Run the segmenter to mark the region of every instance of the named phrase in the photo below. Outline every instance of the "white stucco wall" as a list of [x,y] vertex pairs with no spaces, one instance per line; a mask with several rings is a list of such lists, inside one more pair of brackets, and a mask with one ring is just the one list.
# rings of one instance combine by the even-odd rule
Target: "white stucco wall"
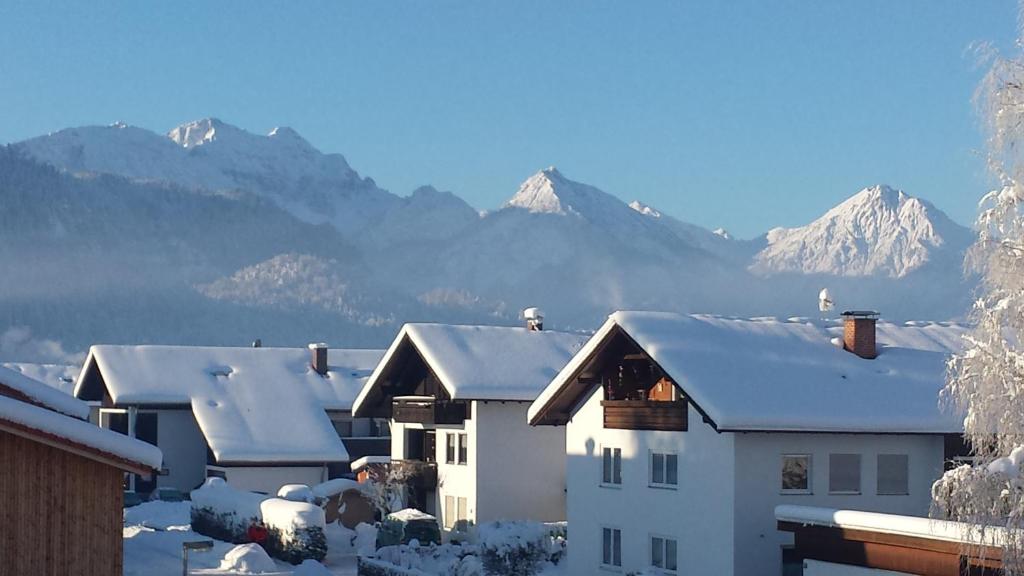
[[[676,539],[678,545],[678,574],[732,574],[734,529],[732,480],[734,472],[733,435],[717,433],[690,407],[689,430],[685,432],[603,430],[602,390],[597,388],[574,415],[567,427],[566,445],[568,494],[567,515],[571,544],[568,550],[568,573],[574,576],[588,576],[605,572],[601,567],[601,527],[619,528],[622,532],[622,573],[638,570],[650,566],[650,536],[655,535]],[[678,453],[678,489],[653,488],[649,486],[649,454],[651,450]],[[601,450],[604,445],[622,450],[622,486],[614,488],[601,486]]]
[[[773,511],[776,505],[789,504],[843,508],[920,516],[927,515],[930,503],[930,486],[941,475],[943,463],[943,441],[941,436],[806,434],[782,433],[771,434],[749,433],[735,435],[735,575],[779,574],[781,570],[781,546],[792,544],[792,533],[778,531]],[[828,493],[829,479],[829,453],[855,453],[861,455],[861,495],[834,495]],[[877,454],[908,454],[908,495],[876,495]],[[781,494],[781,458],[783,454],[811,454],[811,494]]]
[[311,486],[324,482],[327,478],[326,466],[304,467],[249,467],[215,466],[210,465],[209,469],[225,473],[225,479],[229,485],[236,489],[276,495],[280,487],[286,484],[303,484]]
[[505,519],[512,520],[526,519],[544,521],[560,521],[565,519],[565,427],[532,427],[528,425],[527,414],[529,403],[521,402],[474,402],[474,430],[470,436],[470,444],[477,461],[469,463],[475,471],[476,509],[476,522],[486,522]]
[[[436,460],[438,464],[438,488],[435,493],[434,505],[437,517],[443,528],[446,524],[444,505],[446,496],[466,498],[467,510],[467,518],[475,523],[479,523],[477,492],[478,483],[477,474],[480,458],[478,452],[477,434],[479,422],[478,402],[471,402],[471,417],[460,426],[437,426],[436,431]],[[467,463],[463,465],[446,463],[446,436],[447,432],[466,432],[468,444],[467,455]]]
[[173,487],[187,493],[202,484],[206,478],[207,446],[205,438],[202,434],[191,410],[157,410],[157,442],[163,454],[163,467],[169,474],[157,476],[157,486],[162,487]]

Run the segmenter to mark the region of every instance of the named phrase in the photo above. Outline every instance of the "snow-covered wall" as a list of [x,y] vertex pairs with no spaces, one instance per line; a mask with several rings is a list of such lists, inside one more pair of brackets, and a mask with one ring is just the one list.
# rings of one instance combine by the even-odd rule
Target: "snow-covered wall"
[[173,487],[187,493],[203,483],[206,477],[207,448],[206,441],[200,430],[191,410],[157,410],[158,444],[164,455],[163,468],[167,470],[167,474],[157,476],[157,486],[162,487]]
[[[690,407],[688,432],[611,430],[603,428],[602,389],[598,386],[577,410],[567,427],[566,443],[567,473],[567,516],[573,540],[568,552],[568,570],[572,576],[588,576],[599,572],[602,555],[602,527],[621,529],[622,572],[626,573],[650,567],[651,535],[675,539],[678,544],[679,573],[728,575],[733,572],[734,531],[732,479],[734,475],[733,435],[717,433],[702,421],[700,414]],[[679,474],[677,489],[651,488],[649,481],[648,462],[651,450],[677,453]],[[602,450],[604,446],[622,449],[622,484],[617,486],[602,486]]]
[[228,484],[234,489],[269,494],[276,494],[283,484],[304,484],[308,486],[320,484],[327,479],[326,466],[261,467],[211,466],[209,470],[223,473]]
[[478,402],[473,407],[476,431],[469,437],[476,461],[469,464],[476,472],[476,518],[478,522],[490,522],[498,520],[522,520],[555,521],[565,520],[565,427],[529,427],[526,414],[530,403],[520,402]]
[[[930,486],[942,473],[944,453],[942,436],[911,435],[787,434],[748,433],[735,435],[735,506],[733,510],[735,526],[736,574],[764,574],[764,566],[781,567],[781,546],[792,544],[792,533],[778,531],[774,510],[776,505],[789,504],[872,511],[919,516],[927,516],[930,504]],[[861,494],[829,494],[829,454],[861,454]],[[906,454],[908,458],[908,495],[877,495],[877,454]],[[783,454],[811,454],[811,494],[781,494],[781,459]]]

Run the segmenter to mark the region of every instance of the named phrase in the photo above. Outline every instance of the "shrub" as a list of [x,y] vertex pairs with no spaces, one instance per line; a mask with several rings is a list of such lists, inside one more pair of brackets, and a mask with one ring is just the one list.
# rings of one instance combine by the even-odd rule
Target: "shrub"
[[480,557],[487,574],[506,576],[532,576],[536,573],[541,563],[549,559],[547,530],[543,525],[532,522],[496,522],[482,525],[478,530]]

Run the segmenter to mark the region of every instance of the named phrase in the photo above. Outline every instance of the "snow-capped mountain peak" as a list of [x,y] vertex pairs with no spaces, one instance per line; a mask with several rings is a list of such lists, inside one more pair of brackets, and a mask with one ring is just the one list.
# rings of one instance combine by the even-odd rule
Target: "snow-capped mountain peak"
[[629,207],[638,213],[655,218],[662,218],[662,213],[656,209],[638,200],[634,200],[628,204]]
[[971,241],[970,231],[953,222],[941,211],[929,203],[885,185],[876,185],[862,190],[830,210],[818,219],[804,227],[772,229],[766,236],[767,245],[756,257],[751,269],[762,274],[785,272],[818,273],[848,276],[880,275],[900,277],[925,265],[943,246],[950,246],[954,255]]
[[241,131],[237,127],[228,125],[216,118],[206,118],[183,124],[169,131],[167,135],[170,139],[183,148],[190,148],[202,145],[217,139],[226,131]]
[[552,165],[546,169],[540,171],[524,181],[514,196],[504,204],[503,208],[517,208],[533,213],[586,216],[592,218],[605,218],[609,213],[630,212],[625,204],[616,197],[595,187],[568,179]]
[[524,209],[532,213],[549,213],[563,215],[572,210],[572,206],[563,206],[561,195],[565,193],[570,184],[553,165],[538,172],[523,182],[514,196],[506,202],[505,207],[511,207]]

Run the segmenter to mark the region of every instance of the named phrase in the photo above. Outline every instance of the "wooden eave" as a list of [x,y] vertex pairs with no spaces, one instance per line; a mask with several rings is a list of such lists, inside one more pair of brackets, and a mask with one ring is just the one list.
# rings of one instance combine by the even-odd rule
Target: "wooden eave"
[[91,460],[146,477],[150,476],[155,471],[148,466],[101,450],[92,446],[87,445],[15,422],[0,418],[0,431],[7,432],[30,440],[45,445],[78,455]]
[[[624,337],[632,346],[640,350],[644,350],[628,333],[616,324],[574,373],[571,374],[561,389],[543,406],[530,424],[535,425],[565,425],[581,400],[601,383],[595,379],[584,377],[587,369],[605,352],[616,336]],[[661,367],[650,355],[644,352],[643,357],[674,382],[685,395],[687,403],[692,406],[701,414],[703,421],[720,433],[718,426],[702,407],[692,400],[675,378]]]
[[778,530],[794,532],[796,553],[800,558],[929,576],[994,576],[1002,573],[1002,550],[997,547],[908,535],[887,533],[878,531],[806,524],[788,521],[778,521]]

